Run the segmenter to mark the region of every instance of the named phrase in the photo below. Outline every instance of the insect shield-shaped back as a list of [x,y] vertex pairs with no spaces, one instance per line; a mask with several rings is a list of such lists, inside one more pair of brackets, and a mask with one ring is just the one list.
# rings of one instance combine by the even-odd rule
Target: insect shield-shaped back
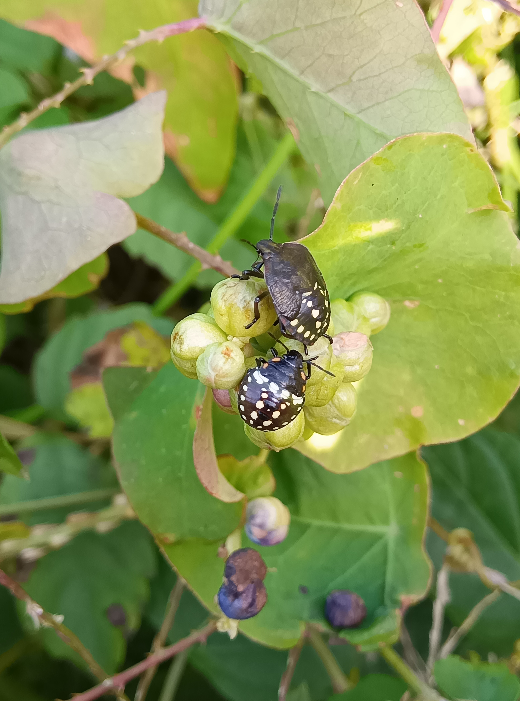
[[265,267],[265,280],[276,310],[283,335],[302,342],[305,346],[314,344],[320,336],[325,335],[330,322],[330,300],[324,279],[312,255],[304,245],[295,242],[278,244],[270,240],[262,240],[257,245],[257,249],[261,256]]
[[[330,321],[330,300],[324,279],[312,255],[304,245],[294,242],[278,244],[273,241],[274,223],[281,192],[280,186],[273,212],[269,239],[259,241],[255,248],[261,259],[253,264],[250,270],[244,270],[240,278],[246,280],[252,277],[265,277],[268,291],[273,301],[283,335],[301,342],[306,346],[311,345],[321,336],[327,336],[326,332]],[[259,319],[258,304],[263,296],[258,296],[255,306],[255,320]],[[265,266],[265,272],[260,271]],[[253,325],[254,321],[245,328]]]
[[303,408],[307,376],[304,371],[304,359],[298,351],[292,350],[281,357],[275,357],[271,360],[257,359],[257,367],[248,370],[238,387],[238,407],[241,418],[249,425],[260,431],[275,431],[287,425],[296,418]]

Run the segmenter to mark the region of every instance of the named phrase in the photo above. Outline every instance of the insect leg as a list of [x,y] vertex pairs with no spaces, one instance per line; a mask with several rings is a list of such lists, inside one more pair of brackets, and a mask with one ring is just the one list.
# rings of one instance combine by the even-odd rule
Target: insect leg
[[333,338],[330,335],[326,334],[322,334],[322,336],[328,339],[330,344],[334,343],[333,342]]
[[268,291],[266,290],[256,297],[254,301],[254,320],[243,328],[248,329],[254,325],[260,318],[259,305],[260,301],[268,295]]

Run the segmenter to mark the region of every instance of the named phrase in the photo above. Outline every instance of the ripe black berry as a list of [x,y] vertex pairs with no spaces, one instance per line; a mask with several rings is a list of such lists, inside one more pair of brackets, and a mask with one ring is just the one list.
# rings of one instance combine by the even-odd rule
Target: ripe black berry
[[363,621],[366,616],[366,607],[362,598],[357,594],[348,590],[335,590],[328,595],[325,606],[325,615],[331,626],[338,628],[354,628],[359,626]]
[[267,567],[263,559],[259,553],[252,548],[242,548],[235,551],[227,558],[224,571],[224,577],[232,582],[239,587],[256,579],[263,580],[267,573]]
[[[264,278],[268,289],[255,299],[255,319],[244,328],[252,327],[259,317],[258,304],[269,293],[273,301],[283,335],[301,342],[306,346],[311,345],[321,336],[326,336],[331,316],[329,295],[324,279],[311,253],[304,245],[294,242],[280,244],[273,241],[274,222],[281,192],[279,188],[271,222],[270,238],[260,241],[254,246],[261,260],[253,264],[251,269],[243,271],[239,278],[246,281],[251,277]],[[260,272],[263,266],[266,272]]]

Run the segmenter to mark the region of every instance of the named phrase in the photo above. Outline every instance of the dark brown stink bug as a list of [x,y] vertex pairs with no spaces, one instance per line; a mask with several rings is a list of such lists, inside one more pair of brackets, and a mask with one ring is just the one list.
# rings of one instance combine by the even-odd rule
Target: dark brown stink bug
[[[296,418],[304,407],[306,383],[311,373],[311,366],[316,357],[304,358],[299,351],[290,350],[280,357],[274,348],[270,350],[274,357],[269,361],[262,358],[256,358],[257,367],[249,369],[244,376],[237,388],[237,400],[240,417],[248,424],[259,431],[273,431],[283,428]],[[329,375],[333,374],[320,368]],[[307,372],[303,371],[306,364]]]
[[251,268],[234,277],[245,280],[251,277],[264,278],[268,289],[256,298],[254,307],[255,319],[244,328],[250,328],[259,318],[258,302],[269,293],[271,295],[283,335],[300,341],[306,347],[316,342],[319,337],[324,336],[333,342],[326,332],[330,322],[330,300],[324,279],[312,255],[305,246],[296,242],[280,243],[273,242],[274,223],[281,193],[281,186],[278,191],[272,217],[269,239],[259,241],[254,247],[261,259],[253,264]]

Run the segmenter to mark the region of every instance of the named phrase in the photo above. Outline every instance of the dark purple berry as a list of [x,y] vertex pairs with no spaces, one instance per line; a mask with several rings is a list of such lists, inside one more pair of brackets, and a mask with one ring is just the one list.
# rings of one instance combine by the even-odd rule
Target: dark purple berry
[[242,548],[235,551],[227,558],[224,573],[224,577],[234,583],[240,589],[255,580],[263,581],[267,573],[267,568],[265,562],[257,551],[252,548]]
[[357,594],[348,590],[335,590],[328,595],[325,606],[325,615],[331,626],[335,628],[353,628],[357,627],[362,623],[366,616],[366,607],[362,598]]
[[257,579],[248,584],[240,590],[230,581],[224,583],[220,588],[218,594],[218,603],[223,613],[231,619],[244,620],[257,615],[265,605],[267,600],[267,594],[265,586],[261,580]]

